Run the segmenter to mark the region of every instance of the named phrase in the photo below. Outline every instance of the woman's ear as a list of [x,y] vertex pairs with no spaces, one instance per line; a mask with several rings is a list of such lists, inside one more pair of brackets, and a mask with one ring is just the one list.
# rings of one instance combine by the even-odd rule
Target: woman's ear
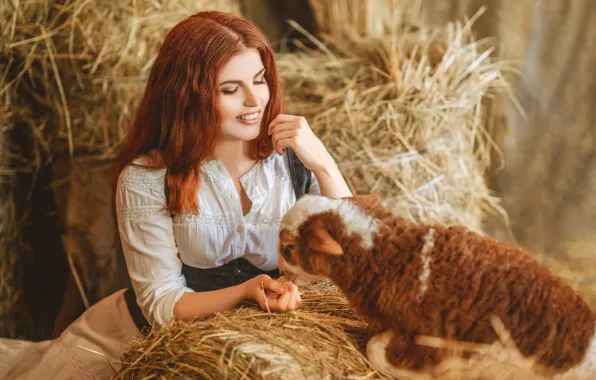
[[308,241],[307,244],[308,248],[314,251],[325,254],[336,256],[340,256],[344,253],[340,244],[334,239],[331,236],[327,230],[325,225],[321,219],[317,219],[312,225],[307,236]]

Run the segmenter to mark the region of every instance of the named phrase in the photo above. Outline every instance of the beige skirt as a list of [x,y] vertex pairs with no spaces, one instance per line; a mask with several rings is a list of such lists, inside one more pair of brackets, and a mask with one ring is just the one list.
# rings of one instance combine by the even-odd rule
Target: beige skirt
[[125,290],[120,290],[100,301],[87,310],[62,333],[57,339],[39,342],[34,342],[11,339],[0,339],[0,379],[101,379],[111,376],[121,368],[121,356],[128,351],[130,342],[141,335],[130,317],[123,294]]

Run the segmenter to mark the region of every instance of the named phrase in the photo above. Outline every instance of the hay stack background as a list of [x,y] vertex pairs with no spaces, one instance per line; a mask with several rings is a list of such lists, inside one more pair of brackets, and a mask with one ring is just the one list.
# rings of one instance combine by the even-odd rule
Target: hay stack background
[[[19,110],[13,107],[10,97],[4,94],[0,108],[0,252],[0,336],[18,337],[17,328],[24,324],[21,305],[22,292],[21,273],[25,251],[20,243],[19,223],[22,217],[17,214],[15,201],[13,196],[16,189],[16,174],[17,166],[14,161],[19,158],[13,156],[11,132],[14,126],[14,121],[18,116]],[[4,71],[4,67],[0,64],[0,89],[5,88],[2,80]]]
[[281,55],[278,61],[286,87],[291,112],[305,116],[335,158],[351,189],[357,193],[378,193],[386,198],[386,204],[398,213],[419,221],[451,224],[462,223],[480,231],[483,218],[489,213],[504,215],[497,198],[493,197],[483,178],[489,166],[492,140],[485,127],[484,99],[508,89],[502,73],[508,68],[505,63],[492,61],[489,57],[492,48],[489,41],[473,41],[470,25],[452,24],[443,29],[410,29],[399,23],[393,35],[382,37],[360,36],[348,33],[340,36],[328,36],[323,42],[328,46],[319,51]]

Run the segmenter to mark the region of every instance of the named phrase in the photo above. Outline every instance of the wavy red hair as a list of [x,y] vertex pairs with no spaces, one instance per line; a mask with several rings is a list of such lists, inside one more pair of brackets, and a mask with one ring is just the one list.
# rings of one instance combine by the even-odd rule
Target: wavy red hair
[[167,168],[167,185],[169,189],[168,209],[174,214],[198,212],[197,193],[200,183],[200,165],[212,157],[220,131],[221,119],[218,109],[218,90],[217,82],[220,70],[235,56],[249,49],[255,49],[259,52],[265,68],[265,78],[270,90],[270,99],[263,115],[260,134],[250,143],[249,153],[252,159],[264,159],[273,152],[272,142],[267,133],[267,127],[276,115],[284,111],[285,106],[276,68],[273,51],[264,34],[251,22],[241,17],[222,12],[208,11],[194,14],[173,27],[167,35],[152,67],[143,97],[134,122],[123,143],[116,159],[116,183],[122,170],[136,158],[142,156],[148,157],[151,167]]

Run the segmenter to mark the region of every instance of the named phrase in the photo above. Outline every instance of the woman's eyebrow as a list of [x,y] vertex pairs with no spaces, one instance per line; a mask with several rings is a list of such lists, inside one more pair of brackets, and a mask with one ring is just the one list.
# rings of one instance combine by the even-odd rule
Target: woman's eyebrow
[[[236,84],[240,84],[243,82],[239,80],[227,80],[225,81],[220,83],[219,85],[232,84],[230,83]],[[265,70],[265,68],[262,68],[260,71],[255,74],[253,78],[255,78],[262,74]]]

